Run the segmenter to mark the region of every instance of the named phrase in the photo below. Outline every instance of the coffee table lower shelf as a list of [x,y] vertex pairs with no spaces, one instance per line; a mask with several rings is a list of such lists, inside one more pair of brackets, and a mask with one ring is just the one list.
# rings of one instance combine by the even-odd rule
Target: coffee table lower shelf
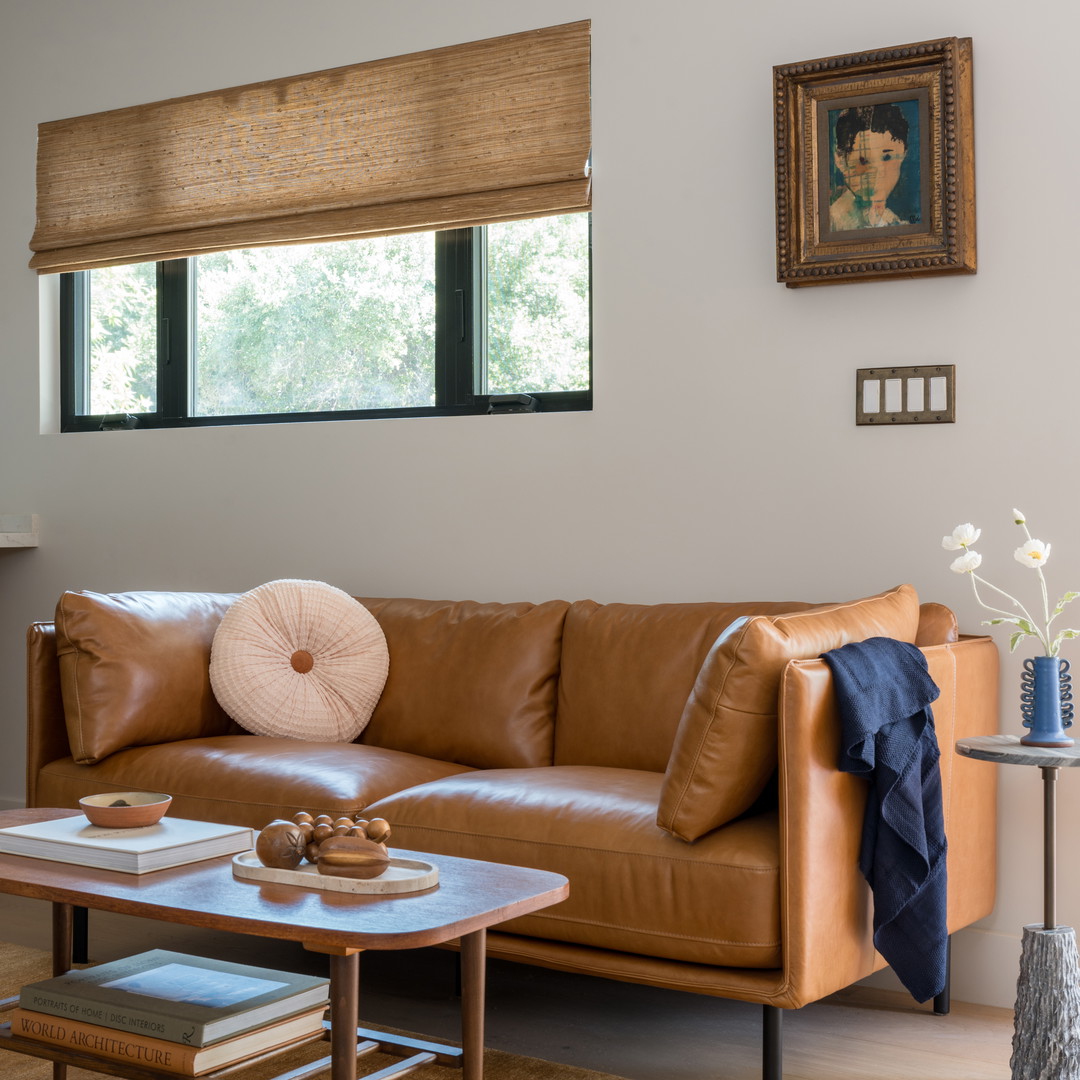
[[[367,1076],[363,1080],[395,1080],[426,1064],[432,1063],[461,1068],[463,1052],[461,1048],[365,1028],[356,1028],[356,1060],[377,1052],[403,1059]],[[179,1074],[142,1065],[132,1064],[11,1034],[11,1024],[0,1022],[0,1050],[7,1050],[51,1061],[56,1064],[96,1071],[125,1080],[176,1080]],[[227,1076],[242,1080],[245,1071],[274,1058],[318,1042],[331,1041],[331,1024],[326,1020],[323,1032],[299,1039],[283,1047],[277,1047],[239,1062],[200,1074],[197,1080],[224,1080]],[[301,1080],[318,1075],[331,1067],[332,1060],[329,1054],[314,1061],[295,1066],[272,1080]],[[19,1003],[17,997],[0,1001],[0,1010],[6,1011]]]

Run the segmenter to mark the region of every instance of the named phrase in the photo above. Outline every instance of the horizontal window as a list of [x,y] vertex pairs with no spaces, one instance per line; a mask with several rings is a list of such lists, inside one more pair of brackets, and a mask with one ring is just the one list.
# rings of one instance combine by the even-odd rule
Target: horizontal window
[[582,409],[591,408],[591,254],[589,214],[580,213],[463,229],[314,244],[248,249],[64,274],[61,278],[62,427],[65,431],[137,426],[176,426],[300,420]]

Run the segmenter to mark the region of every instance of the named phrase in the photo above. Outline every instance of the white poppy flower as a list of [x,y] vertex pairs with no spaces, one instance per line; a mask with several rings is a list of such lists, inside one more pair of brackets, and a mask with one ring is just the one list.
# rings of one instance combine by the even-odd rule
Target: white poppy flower
[[1080,591],[1069,591],[1062,594],[1055,607],[1051,609],[1046,581],[1041,567],[1049,560],[1051,544],[1032,538],[1024,513],[1015,507],[1012,512],[1014,524],[1021,527],[1026,538],[1024,545],[1015,549],[1014,558],[1022,564],[1038,571],[1044,621],[1037,621],[1019,600],[975,573],[982,563],[982,557],[970,547],[978,540],[981,531],[969,523],[957,526],[951,535],[943,538],[942,546],[947,550],[960,552],[949,568],[957,574],[968,575],[976,603],[996,616],[986,622],[993,627],[1009,623],[1017,628],[1010,635],[1010,651],[1014,650],[1021,641],[1028,637],[1036,638],[1047,656],[1056,656],[1063,641],[1080,638],[1080,630],[1066,629],[1053,632],[1052,625],[1070,603],[1080,598]]
[[949,568],[958,574],[971,573],[981,565],[982,558],[980,554],[974,551],[967,550],[964,554],[955,559]]
[[1023,565],[1034,568],[1042,565],[1049,559],[1051,545],[1034,539],[1014,551],[1014,558]]
[[982,530],[975,528],[970,522],[956,526],[951,535],[942,538],[942,547],[946,550],[966,550],[978,540]]

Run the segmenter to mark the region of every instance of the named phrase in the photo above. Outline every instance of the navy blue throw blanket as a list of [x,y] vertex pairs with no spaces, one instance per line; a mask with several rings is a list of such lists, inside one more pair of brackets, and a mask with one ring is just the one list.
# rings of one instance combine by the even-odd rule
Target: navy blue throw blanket
[[867,777],[871,785],[863,826],[860,868],[872,890],[874,905],[874,944],[915,999],[921,1003],[944,991],[947,951],[946,900],[946,856],[938,746],[930,705],[941,693],[928,672],[925,657],[916,646],[880,636],[827,652],[822,657],[832,671],[841,728],[840,770]]

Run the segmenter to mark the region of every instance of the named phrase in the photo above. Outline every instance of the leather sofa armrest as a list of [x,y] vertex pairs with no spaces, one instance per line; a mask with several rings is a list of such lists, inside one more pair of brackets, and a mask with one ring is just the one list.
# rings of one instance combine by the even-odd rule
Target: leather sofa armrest
[[[872,898],[858,867],[867,782],[838,770],[839,729],[830,671],[822,660],[790,661],[781,681],[779,723],[779,793],[781,844],[781,913],[785,979],[783,993],[774,1004],[796,1008],[847,986],[886,965],[872,945]],[[930,672],[942,693],[933,706],[941,757],[949,878],[948,920],[950,933],[988,914],[993,909],[996,866],[996,769],[970,769],[976,763],[955,755],[955,740],[996,730],[998,719],[998,653],[991,639],[981,637],[925,648]]]
[[867,790],[867,781],[839,771],[839,728],[829,667],[821,660],[789,661],[781,680],[779,707],[779,792],[781,860],[781,934],[783,943],[784,981],[783,997],[774,1003],[791,1009],[803,1006],[861,979],[884,964],[872,945],[872,915],[869,889],[859,870],[858,860]]
[[945,825],[949,843],[948,862],[948,916],[950,933],[990,914],[995,903],[997,825],[996,812],[999,769],[992,764],[957,755],[954,743],[963,738],[996,733],[999,729],[999,653],[991,637],[961,636],[958,642],[924,649],[930,672],[942,693],[933,706],[935,725],[942,756],[941,766]]
[[62,697],[54,622],[35,622],[27,629],[27,688],[26,769],[26,806],[37,807],[36,796],[37,778],[41,768],[51,762],[71,755]]

